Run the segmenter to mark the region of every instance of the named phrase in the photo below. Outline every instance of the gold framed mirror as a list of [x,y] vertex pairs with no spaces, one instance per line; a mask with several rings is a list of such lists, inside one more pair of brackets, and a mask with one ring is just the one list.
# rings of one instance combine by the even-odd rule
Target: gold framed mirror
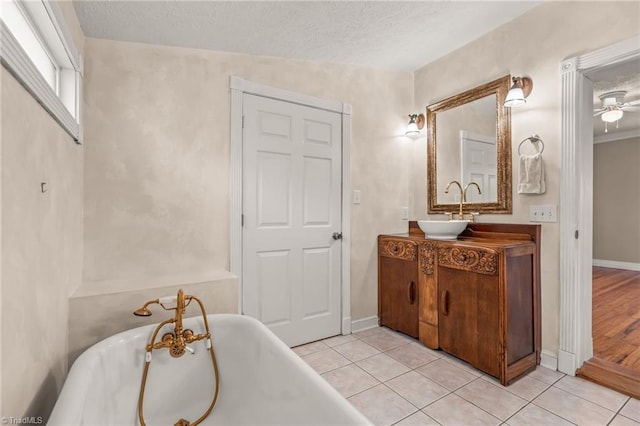
[[428,213],[445,213],[457,211],[462,193],[452,189],[448,194],[444,191],[450,181],[458,181],[464,189],[470,182],[475,182],[481,191],[470,187],[466,195],[465,212],[512,214],[512,177],[510,109],[503,106],[512,78],[508,75],[498,79],[458,94],[428,106],[426,110],[427,128]]

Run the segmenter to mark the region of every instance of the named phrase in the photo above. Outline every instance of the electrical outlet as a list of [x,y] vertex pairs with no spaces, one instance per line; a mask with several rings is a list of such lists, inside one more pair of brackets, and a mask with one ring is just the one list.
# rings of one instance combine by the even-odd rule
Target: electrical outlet
[[409,218],[409,208],[407,207],[402,207],[402,215],[401,219],[404,220],[408,220]]
[[353,193],[353,204],[360,204],[361,202],[361,191],[359,190],[354,190]]
[[557,205],[531,205],[530,208],[530,222],[557,222]]

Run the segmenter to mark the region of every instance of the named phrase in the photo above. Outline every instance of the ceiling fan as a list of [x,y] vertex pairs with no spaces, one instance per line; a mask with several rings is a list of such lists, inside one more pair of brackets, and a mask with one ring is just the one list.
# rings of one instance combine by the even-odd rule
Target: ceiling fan
[[627,92],[623,90],[618,91],[613,91],[604,93],[599,96],[602,103],[601,108],[595,109],[594,112],[594,116],[600,115],[602,120],[605,122],[605,132],[607,132],[607,123],[616,122],[621,119],[625,112],[640,112],[640,100],[636,100],[631,102],[624,102],[624,98]]

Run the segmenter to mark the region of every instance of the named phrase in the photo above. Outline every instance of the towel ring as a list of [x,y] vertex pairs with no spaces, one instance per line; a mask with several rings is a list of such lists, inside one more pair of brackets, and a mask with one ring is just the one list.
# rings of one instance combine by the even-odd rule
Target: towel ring
[[529,141],[533,144],[533,143],[538,142],[541,144],[541,148],[538,154],[541,154],[544,150],[544,144],[542,140],[537,134],[534,134],[529,137],[526,138],[521,141],[518,147],[518,153],[519,157],[521,155],[520,150],[521,147],[524,142]]

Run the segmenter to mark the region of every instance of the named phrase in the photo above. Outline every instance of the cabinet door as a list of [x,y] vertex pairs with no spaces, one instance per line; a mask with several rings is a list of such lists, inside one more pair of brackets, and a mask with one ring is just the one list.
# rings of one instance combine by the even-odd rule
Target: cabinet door
[[438,273],[439,309],[438,313],[439,337],[440,347],[445,351],[468,362],[477,368],[499,378],[501,367],[500,311],[499,278],[497,274],[489,274],[475,271],[463,270],[467,265],[461,264],[450,267],[438,266]]
[[404,260],[390,257],[379,256],[379,314],[380,324],[414,337],[418,337],[418,331],[417,262]]

